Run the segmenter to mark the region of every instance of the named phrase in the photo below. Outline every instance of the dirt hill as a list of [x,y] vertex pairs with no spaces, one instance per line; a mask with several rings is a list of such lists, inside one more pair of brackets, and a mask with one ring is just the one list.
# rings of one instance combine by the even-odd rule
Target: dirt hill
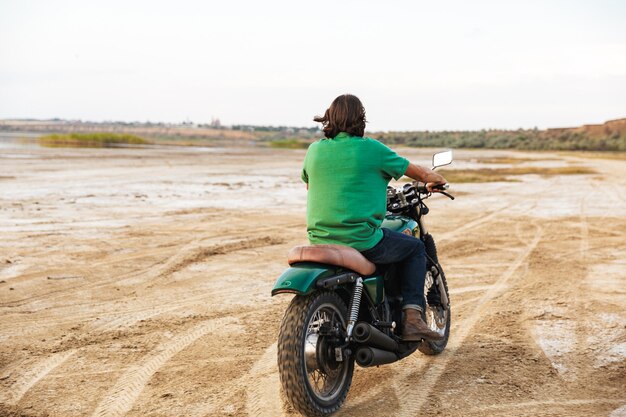
[[547,134],[554,133],[570,132],[583,134],[592,139],[599,139],[614,136],[626,136],[626,118],[622,118],[620,119],[612,120],[608,121],[603,124],[590,124],[572,128],[561,128],[547,129]]

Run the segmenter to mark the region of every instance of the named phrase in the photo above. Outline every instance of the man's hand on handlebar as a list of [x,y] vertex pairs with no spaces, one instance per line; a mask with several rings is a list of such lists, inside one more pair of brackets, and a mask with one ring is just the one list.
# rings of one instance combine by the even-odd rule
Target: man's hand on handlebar
[[431,182],[426,184],[426,188],[428,192],[432,193],[433,192],[440,192],[445,190],[448,188],[448,184],[444,182],[445,183],[436,182],[438,183]]

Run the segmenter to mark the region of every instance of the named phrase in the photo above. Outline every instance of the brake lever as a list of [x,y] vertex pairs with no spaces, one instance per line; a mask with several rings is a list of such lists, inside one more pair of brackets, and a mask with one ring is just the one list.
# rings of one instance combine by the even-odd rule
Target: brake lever
[[456,199],[455,198],[455,197],[448,193],[444,191],[438,191],[439,193],[444,195],[452,200]]

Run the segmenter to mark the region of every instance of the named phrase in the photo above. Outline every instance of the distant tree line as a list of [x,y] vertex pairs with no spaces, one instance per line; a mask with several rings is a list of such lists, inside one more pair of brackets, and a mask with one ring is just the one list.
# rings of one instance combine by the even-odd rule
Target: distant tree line
[[311,133],[315,133],[319,132],[319,127],[304,127],[282,126],[278,126],[246,125],[241,125],[232,125],[231,128],[233,130],[252,131],[267,132],[279,132],[292,131],[290,132],[306,131]]
[[534,150],[578,150],[601,151],[626,151],[626,132],[612,132],[599,137],[591,137],[584,132],[569,130],[557,130],[520,129],[512,131],[504,130],[455,131],[436,131],[388,132],[372,133],[368,135],[387,144],[402,145],[418,147],[482,148]]

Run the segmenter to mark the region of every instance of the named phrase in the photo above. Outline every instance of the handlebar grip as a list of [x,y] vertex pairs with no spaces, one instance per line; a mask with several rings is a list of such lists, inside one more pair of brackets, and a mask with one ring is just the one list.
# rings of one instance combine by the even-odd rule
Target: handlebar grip
[[[419,193],[425,194],[429,193],[425,183],[415,181],[414,184]],[[445,183],[447,184],[442,184],[433,186],[432,189],[435,190],[443,191],[448,189],[449,188],[449,184]]]

